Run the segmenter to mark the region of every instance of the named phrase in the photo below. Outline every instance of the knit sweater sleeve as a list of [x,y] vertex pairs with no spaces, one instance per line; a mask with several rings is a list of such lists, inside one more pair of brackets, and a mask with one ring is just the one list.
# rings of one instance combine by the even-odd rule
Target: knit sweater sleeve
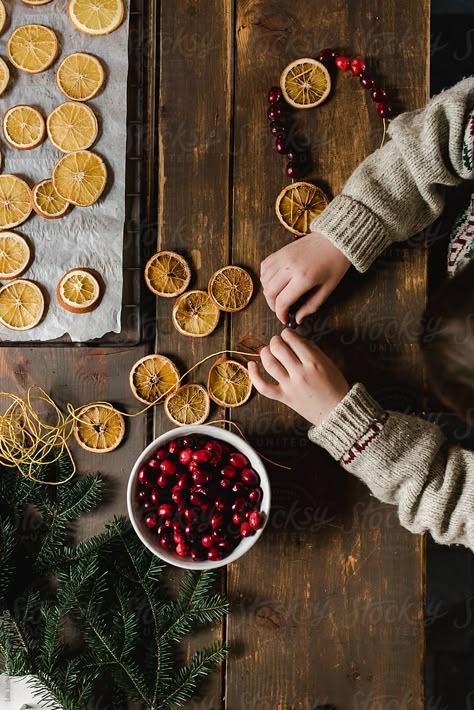
[[456,446],[449,446],[439,428],[417,417],[393,412],[385,412],[361,384],[357,384],[321,424],[310,429],[309,438],[326,449],[345,468],[367,484],[373,495],[384,502],[397,505],[400,523],[415,534],[429,531],[437,542],[443,544],[462,544],[474,550],[474,453]]
[[311,231],[321,233],[343,252],[360,272],[364,272],[391,242],[407,239],[433,223],[443,211],[448,189],[474,178],[474,170],[471,157],[474,138],[474,78],[468,78],[433,98],[424,109],[402,114],[391,122],[388,132],[391,140],[382,148],[370,155],[355,171],[345,185],[342,191],[310,225]]

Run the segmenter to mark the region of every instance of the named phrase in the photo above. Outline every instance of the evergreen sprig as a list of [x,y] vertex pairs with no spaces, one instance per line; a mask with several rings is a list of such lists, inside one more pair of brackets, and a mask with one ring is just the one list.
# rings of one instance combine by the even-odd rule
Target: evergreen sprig
[[[182,705],[193,697],[201,680],[221,664],[228,650],[222,643],[213,644],[195,653],[187,665],[178,662],[177,644],[198,625],[216,623],[229,610],[224,596],[215,593],[215,576],[208,572],[185,572],[175,600],[164,595],[162,580],[165,565],[142,545],[125,518],[114,518],[99,535],[75,544],[73,540],[74,525],[81,516],[96,509],[103,495],[104,483],[100,475],[92,474],[56,487],[35,483],[11,469],[0,467],[0,671],[12,676],[27,675],[41,703],[50,710],[87,710],[100,696],[101,706],[125,710],[130,701],[139,701],[144,710],[167,710]],[[33,473],[38,480],[65,479],[70,473],[70,461],[61,458],[56,464],[37,468]]]

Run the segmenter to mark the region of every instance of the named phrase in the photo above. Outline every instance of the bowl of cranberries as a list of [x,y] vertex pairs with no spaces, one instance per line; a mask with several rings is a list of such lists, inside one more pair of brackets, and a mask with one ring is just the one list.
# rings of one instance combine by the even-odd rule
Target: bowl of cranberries
[[187,569],[207,569],[223,566],[238,559],[252,547],[261,535],[269,514],[271,497],[269,479],[261,459],[250,445],[232,432],[212,426],[181,426],[160,436],[147,447],[136,461],[130,476],[127,493],[128,512],[133,526],[141,541],[155,554],[170,564]]

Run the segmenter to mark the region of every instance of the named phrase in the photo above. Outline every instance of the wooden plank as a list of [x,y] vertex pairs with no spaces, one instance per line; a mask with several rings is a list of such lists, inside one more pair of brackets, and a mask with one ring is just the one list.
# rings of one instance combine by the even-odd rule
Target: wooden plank
[[[300,453],[307,425],[287,409],[255,396],[238,417],[258,448],[293,463],[293,472],[270,471],[275,500],[269,527],[259,544],[228,572],[229,595],[236,600],[227,626],[228,642],[242,651],[228,663],[226,695],[228,708],[308,710],[325,701],[342,708],[380,710],[392,707],[421,710],[423,703],[422,674],[423,628],[422,624],[423,542],[400,528],[394,510],[370,498],[365,488],[341,470],[328,456],[312,447],[302,459]],[[288,242],[288,236],[274,217],[274,200],[285,183],[284,160],[273,152],[266,124],[266,94],[288,61],[300,56],[314,56],[320,48],[333,45],[351,55],[364,57],[380,81],[393,88],[404,110],[422,106],[427,98],[428,4],[374,0],[316,3],[304,0],[237,0],[235,118],[234,211],[233,260],[258,272],[261,259]],[[395,248],[364,278],[351,276],[327,306],[300,330],[333,355],[352,381],[365,381],[375,396],[391,406],[419,406],[420,367],[416,352],[416,320],[425,300],[426,258],[422,249]],[[381,142],[381,122],[369,97],[349,74],[337,76],[331,99],[314,111],[299,112],[296,119],[312,148],[316,175],[336,195],[354,168]],[[231,345],[235,345],[245,333],[266,341],[282,328],[260,295],[232,322]]]
[[[187,257],[192,265],[193,277],[190,288],[207,289],[208,280],[214,271],[228,263],[230,243],[229,208],[229,158],[232,88],[232,48],[233,2],[229,0],[183,1],[161,4],[160,35],[158,121],[158,248],[178,251]],[[156,352],[167,354],[175,361],[182,373],[206,356],[226,348],[229,318],[223,313],[217,331],[205,338],[191,338],[180,335],[171,323],[172,299],[157,299]],[[215,674],[204,684],[201,700],[193,701],[193,707],[207,709],[221,707],[223,691],[220,674]],[[218,628],[193,635],[189,642],[188,653],[212,641],[223,638],[224,624]],[[173,427],[161,409],[157,407],[155,415],[155,435]],[[211,360],[189,376],[186,381],[206,384]],[[183,573],[177,570],[171,576],[176,586]],[[222,418],[223,412],[213,408],[211,418]]]

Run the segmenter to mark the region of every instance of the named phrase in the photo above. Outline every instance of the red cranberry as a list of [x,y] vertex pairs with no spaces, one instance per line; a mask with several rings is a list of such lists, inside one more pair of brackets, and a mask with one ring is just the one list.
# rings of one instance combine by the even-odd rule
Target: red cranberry
[[286,154],[287,150],[286,142],[284,138],[277,137],[275,141],[275,150],[280,154]]
[[371,89],[375,86],[375,80],[371,77],[367,75],[361,75],[360,78],[360,82],[364,89],[370,90]]
[[210,535],[204,535],[201,540],[201,543],[203,547],[208,548],[212,547],[213,543],[212,536]]
[[373,88],[371,92],[371,96],[374,101],[377,102],[383,102],[387,97],[387,92],[385,88]]
[[221,513],[216,513],[211,517],[210,524],[213,529],[221,527],[224,525],[225,519],[224,515]]
[[144,501],[146,500],[148,496],[148,492],[144,489],[142,489],[138,491],[138,499],[143,502]]
[[165,525],[166,524],[161,524],[157,526],[156,532],[158,536],[159,537],[161,537],[163,535],[168,534],[169,530]]
[[169,484],[170,482],[169,477],[165,474],[163,473],[158,476],[157,481],[157,485],[161,488],[166,488]]
[[255,486],[260,483],[260,478],[258,474],[254,470],[250,468],[244,468],[241,473],[241,477],[243,482],[248,485]]
[[194,535],[196,531],[194,525],[193,525],[189,523],[185,526],[184,531],[184,533],[188,538],[193,536]]
[[300,166],[296,163],[289,161],[286,168],[286,174],[289,178],[294,179],[298,179],[301,175],[301,171]]
[[206,498],[202,493],[196,492],[192,492],[190,495],[190,502],[194,505],[201,507],[206,503]]
[[156,471],[159,470],[160,466],[160,461],[156,458],[154,458],[150,460],[147,465],[152,471]]
[[185,512],[186,511],[188,507],[188,503],[186,503],[182,502],[178,504],[176,511],[176,515],[179,517],[183,517]]
[[218,543],[223,541],[227,539],[227,537],[223,529],[221,528],[217,528],[212,531],[211,536],[214,543]]
[[176,510],[176,506],[171,503],[167,503],[169,504],[162,504],[158,509],[158,514],[160,517],[167,518],[172,518]]
[[385,101],[384,101],[377,103],[377,112],[380,117],[385,118],[389,118],[392,112],[391,106],[390,106],[389,102]]
[[227,490],[231,488],[232,486],[232,482],[230,479],[226,478],[221,478],[221,480],[219,482],[220,487],[225,490]]
[[269,103],[273,104],[276,103],[281,100],[282,96],[282,92],[280,87],[278,86],[274,86],[270,88],[268,95],[268,99]]
[[221,511],[225,509],[227,505],[227,501],[225,497],[223,496],[219,496],[215,499],[214,504],[216,510]]
[[361,59],[356,58],[351,61],[350,65],[351,71],[354,76],[360,76],[360,75],[365,73],[366,69],[366,65],[365,64]]
[[176,545],[176,554],[181,557],[185,557],[189,556],[190,552],[190,547],[183,542],[181,542]]
[[177,504],[184,502],[188,499],[188,494],[186,490],[182,488],[177,485],[175,485],[172,490],[171,499]]
[[177,477],[177,481],[176,486],[183,489],[189,489],[192,483],[191,475],[187,474],[179,474]]
[[182,449],[179,454],[179,458],[180,462],[184,465],[188,465],[190,462],[192,458],[193,451],[192,449],[188,447],[189,448]]
[[223,550],[222,550],[217,547],[211,547],[208,551],[207,556],[209,561],[217,561],[221,560],[224,556],[224,554]]
[[199,492],[206,496],[207,499],[214,499],[217,493],[217,487],[212,483],[209,483],[198,486],[199,490]]
[[244,520],[244,519],[241,514],[237,513],[234,513],[232,516],[232,520],[233,524],[240,527],[240,526]]
[[237,495],[242,496],[246,493],[246,488],[245,486],[242,482],[238,481],[232,486],[232,492]]
[[263,514],[257,511],[254,511],[250,513],[250,515],[248,521],[249,524],[252,529],[257,530],[262,526],[263,522]]
[[203,515],[205,519],[209,517],[213,510],[213,506],[211,502],[207,501],[200,506],[202,515]]
[[225,554],[229,554],[233,549],[233,547],[232,543],[228,540],[224,540],[218,543],[218,548],[222,550]]
[[173,532],[180,532],[184,529],[183,526],[182,522],[178,520],[173,520],[171,525]]
[[198,470],[192,474],[194,483],[198,485],[203,485],[210,482],[213,478],[212,474],[208,471]]
[[162,535],[159,539],[159,545],[163,548],[167,550],[170,550],[174,548],[174,544],[172,538],[168,535],[164,534],[166,535]]
[[180,440],[173,440],[168,444],[168,449],[169,453],[173,455],[177,455],[179,452],[181,448]]
[[145,523],[147,527],[151,529],[157,526],[157,518],[155,514],[156,513],[149,513],[145,518]]
[[[168,456],[168,452],[166,448],[162,447],[156,452],[155,457],[160,461],[161,461],[165,460]],[[149,465],[151,465],[151,461],[150,460]]]
[[198,519],[199,515],[198,509],[196,508],[188,508],[184,511],[183,515],[184,519],[189,523],[193,523],[194,522]]
[[164,520],[163,524],[165,528],[172,528],[173,521],[169,518],[168,518]]
[[346,71],[349,67],[350,65],[350,61],[347,57],[343,56],[337,56],[335,59],[335,64],[338,69],[342,71]]
[[156,506],[159,505],[162,500],[162,493],[157,489],[152,489],[151,493],[150,494],[150,499],[152,503]]
[[326,48],[322,50],[321,50],[317,58],[321,63],[326,64],[331,62],[335,59],[336,55],[335,51],[331,48]]
[[272,104],[269,108],[267,114],[269,120],[274,122],[278,120],[281,116],[283,112],[281,106],[277,104]]
[[160,467],[162,472],[167,475],[171,476],[176,474],[177,467],[176,462],[169,458],[162,461]]
[[246,507],[247,503],[246,499],[242,497],[237,497],[239,498],[236,498],[231,507],[233,512],[236,513],[240,513]]
[[247,537],[251,536],[255,534],[255,530],[252,528],[248,522],[245,522],[241,524],[240,529],[240,533],[242,537]]
[[138,481],[141,485],[146,485],[149,479],[148,478],[147,468],[143,465],[139,470],[137,477]]
[[203,561],[207,559],[207,555],[205,551],[201,549],[197,548],[192,548],[190,554],[191,558],[194,562],[198,562]]
[[263,492],[261,488],[258,487],[253,489],[249,492],[248,497],[249,501],[253,504],[257,504],[261,501],[263,494]]
[[179,532],[175,532],[173,536],[173,539],[176,544],[183,543],[187,542],[186,541],[186,538],[184,534]]
[[145,501],[143,504],[143,508],[146,510],[148,510],[155,506],[149,501]]
[[279,123],[272,122],[270,125],[270,134],[276,138],[285,139],[287,135],[287,131],[285,127]]
[[194,452],[193,451],[192,458],[193,460],[199,463],[205,463],[209,461],[212,457],[212,452],[207,449],[201,449]]
[[229,463],[236,468],[241,469],[248,465],[248,461],[246,457],[242,454],[238,452],[233,452],[229,458]]
[[225,465],[221,471],[222,476],[223,476],[228,479],[232,479],[236,477],[237,475],[237,470],[234,466],[230,465]]

